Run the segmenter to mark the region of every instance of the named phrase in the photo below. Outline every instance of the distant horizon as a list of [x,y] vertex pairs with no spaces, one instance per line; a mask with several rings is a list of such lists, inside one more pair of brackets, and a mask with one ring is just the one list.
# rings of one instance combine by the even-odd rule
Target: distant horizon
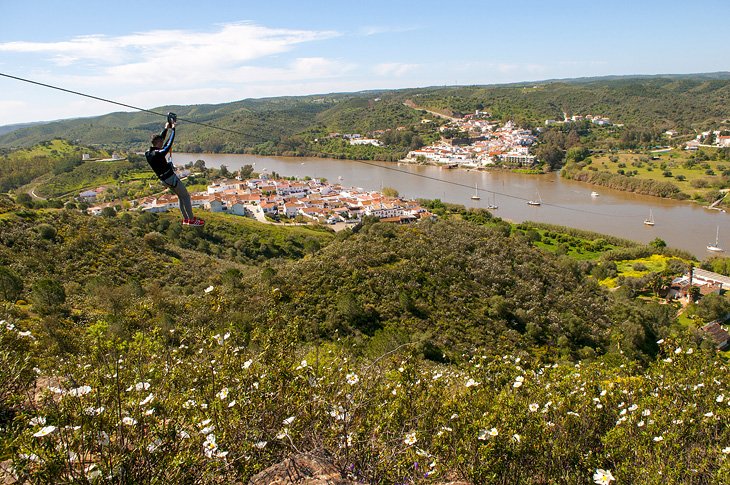
[[[712,72],[674,73],[644,74],[613,74],[590,76],[528,80],[501,83],[436,85],[420,86],[411,86],[392,88],[375,88],[352,91],[342,91],[322,92],[303,94],[284,94],[276,96],[250,97],[212,103],[170,103],[165,105],[151,106],[140,106],[140,108],[153,110],[162,106],[209,106],[226,104],[250,100],[264,100],[290,97],[292,98],[317,96],[354,95],[371,92],[379,92],[443,88],[472,87],[496,87],[529,84],[540,84],[556,82],[575,82],[595,80],[630,79],[676,77],[698,78],[716,76],[727,77],[730,81],[730,71],[716,71]],[[75,116],[55,119],[26,121],[14,123],[0,124],[0,128],[10,128],[16,126],[25,126],[39,124],[47,124],[72,120],[94,118],[119,113],[134,113],[140,110],[130,109],[128,110],[115,110],[84,116]],[[92,95],[94,93],[83,93]],[[20,83],[23,81],[14,81]],[[0,79],[4,79],[1,75]]]
[[[4,2],[0,20],[0,72],[138,106],[218,104],[232,100],[400,89],[413,87],[492,85],[612,76],[652,76],[656,73],[705,73],[730,71],[730,58],[722,55],[730,3],[722,0],[698,0],[690,5],[680,0],[618,0],[609,4],[567,0],[549,3],[527,0],[518,5],[495,0],[465,0],[449,8],[436,0],[422,0],[418,3],[375,0],[357,7],[330,0],[303,3],[290,0],[272,0],[258,3],[180,0],[163,8],[138,0],[100,5],[90,0],[78,0],[60,8],[54,0],[39,0],[31,2]],[[95,116],[109,113],[108,107],[94,100],[65,95],[0,77],[0,125]]]

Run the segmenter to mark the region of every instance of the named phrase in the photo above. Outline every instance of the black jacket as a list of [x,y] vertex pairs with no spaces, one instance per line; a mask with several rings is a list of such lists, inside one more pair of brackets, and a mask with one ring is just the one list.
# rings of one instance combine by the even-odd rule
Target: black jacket
[[[157,149],[154,147],[150,147],[149,150],[145,152],[145,156],[149,164],[159,179],[163,180],[174,174],[174,167],[166,158],[171,148],[175,135],[175,131],[173,127],[170,137],[161,149]],[[167,129],[163,129],[160,135],[164,139],[167,134]]]

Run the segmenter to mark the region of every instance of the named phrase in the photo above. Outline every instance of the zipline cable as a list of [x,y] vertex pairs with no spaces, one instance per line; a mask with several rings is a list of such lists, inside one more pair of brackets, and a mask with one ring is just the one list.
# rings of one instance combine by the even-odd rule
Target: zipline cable
[[[80,96],[144,112],[167,118],[167,113],[160,112],[139,107],[105,98],[84,93],[37,81],[0,72],[0,76],[19,81]],[[464,188],[472,189],[472,186],[462,183],[443,179],[423,174],[416,173],[394,167],[386,166],[364,160],[349,160],[359,163],[438,182]],[[559,209],[606,217],[629,218],[635,218],[640,216],[610,214],[556,204],[541,202],[542,205]],[[243,136],[253,136],[241,131],[231,129],[208,124],[189,119],[178,117],[178,121],[184,121],[184,122]],[[500,192],[492,190],[487,191],[499,196],[527,202],[528,199],[510,194]]]

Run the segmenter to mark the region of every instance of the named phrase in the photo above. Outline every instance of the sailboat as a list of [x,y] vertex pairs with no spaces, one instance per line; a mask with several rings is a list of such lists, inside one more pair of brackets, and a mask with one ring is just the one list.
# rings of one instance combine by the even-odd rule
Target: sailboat
[[719,226],[717,226],[716,239],[715,243],[714,244],[710,243],[706,247],[708,251],[717,252],[721,252],[725,251],[719,246]]
[[491,194],[493,195],[493,199],[492,202],[487,205],[487,209],[494,210],[498,209],[498,205],[496,205],[496,194]]
[[650,213],[648,218],[644,220],[644,224],[650,226],[654,226],[655,224],[652,211],[650,208]]
[[476,200],[480,200],[480,196],[478,194],[478,188],[476,184],[475,185],[475,195],[471,196],[471,199]]
[[542,201],[538,190],[537,193],[537,199],[535,200],[530,200],[526,203],[529,205],[534,206],[540,206]]

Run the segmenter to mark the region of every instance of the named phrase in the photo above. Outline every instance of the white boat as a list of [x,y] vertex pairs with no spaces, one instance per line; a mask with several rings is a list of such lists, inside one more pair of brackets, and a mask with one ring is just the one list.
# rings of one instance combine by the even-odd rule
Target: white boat
[[487,209],[494,210],[498,209],[498,205],[496,205],[496,194],[493,194],[493,199],[491,204],[490,202],[487,206]]
[[644,224],[648,226],[654,226],[655,224],[655,222],[653,216],[652,210],[650,208],[650,213],[648,218],[644,220]]
[[471,199],[476,200],[480,200],[481,197],[478,194],[478,188],[476,184],[475,185],[475,195],[471,196]]
[[591,197],[595,198],[599,196],[600,194],[598,192],[592,191],[591,193]]
[[725,251],[719,246],[719,226],[717,226],[716,239],[715,243],[713,244],[711,243],[706,246],[707,250],[713,252],[721,252]]
[[537,199],[535,200],[531,200],[527,201],[527,204],[533,206],[540,206],[542,202],[541,199],[539,192],[538,190],[537,192]]

